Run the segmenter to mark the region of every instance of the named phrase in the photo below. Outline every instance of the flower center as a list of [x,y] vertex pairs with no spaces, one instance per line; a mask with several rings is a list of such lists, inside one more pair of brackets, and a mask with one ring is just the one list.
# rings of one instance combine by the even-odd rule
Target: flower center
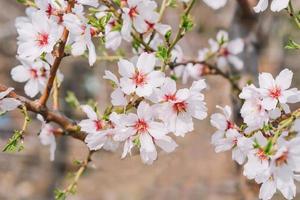
[[176,96],[173,94],[167,94],[164,96],[164,100],[167,101],[176,101]]
[[129,13],[128,13],[131,19],[136,17],[138,14],[137,10],[137,6],[130,8]]
[[42,47],[47,45],[48,43],[49,35],[46,33],[39,33],[37,37],[37,41],[39,46]]
[[48,4],[47,8],[45,12],[46,12],[48,17],[50,17],[53,13],[54,10],[52,6],[50,5],[52,4]]
[[155,25],[155,23],[152,23],[146,20],[147,21],[145,21],[148,27],[148,31],[153,30]]
[[284,151],[286,152],[283,152],[281,156],[278,158],[277,158],[275,162],[276,162],[276,166],[280,166],[284,164],[287,164],[288,155],[288,151]]
[[219,51],[220,56],[222,56],[227,57],[230,53],[227,48],[221,48]]
[[133,79],[134,83],[138,86],[141,86],[145,84],[146,82],[146,75],[141,74],[143,73],[137,72],[136,72],[132,79]]
[[263,149],[259,149],[257,153],[256,154],[256,155],[261,161],[268,160],[268,157],[265,153]]
[[234,129],[234,123],[233,123],[229,121],[227,121],[227,129],[225,130]]
[[281,95],[281,89],[280,88],[276,86],[275,88],[269,90],[269,96],[273,98],[277,98],[276,99],[280,97]]
[[104,128],[104,124],[102,120],[94,120],[94,124],[95,124],[96,131],[99,131],[103,129]]
[[143,133],[147,131],[148,127],[148,125],[144,120],[140,119],[135,123],[134,127],[137,131],[139,133]]
[[30,73],[33,78],[37,78],[38,77],[38,73],[36,69],[31,68],[30,71]]
[[186,102],[182,101],[183,102],[178,102],[173,105],[173,107],[174,111],[178,113],[182,112],[186,112],[187,104]]

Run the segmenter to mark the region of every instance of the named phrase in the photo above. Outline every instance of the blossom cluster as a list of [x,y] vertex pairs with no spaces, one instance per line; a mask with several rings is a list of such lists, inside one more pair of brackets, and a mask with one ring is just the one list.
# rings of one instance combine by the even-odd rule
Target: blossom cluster
[[[295,197],[296,191],[294,180],[299,180],[300,160],[300,139],[299,135],[300,127],[300,120],[296,119],[299,113],[291,113],[288,103],[296,103],[300,101],[300,92],[295,88],[290,88],[292,80],[293,74],[290,70],[285,69],[274,79],[270,73],[261,73],[259,76],[259,88],[252,84],[244,87],[239,97],[245,101],[240,112],[243,119],[243,124],[239,126],[231,120],[231,110],[229,106],[219,107],[223,113],[216,113],[211,116],[211,124],[218,130],[213,134],[211,142],[215,147],[216,152],[232,150],[232,159],[241,165],[244,164],[244,174],[248,179],[252,179],[261,184],[259,198],[266,200],[271,199],[277,189],[281,192],[286,199],[291,199]],[[284,116],[288,116],[291,115],[291,119],[284,120]]]
[[[79,123],[80,129],[88,134],[85,141],[91,150],[98,150],[102,148],[106,150],[115,151],[118,147],[120,143],[124,143],[122,158],[131,153],[131,149],[135,147],[139,149],[142,161],[147,164],[151,164],[157,157],[156,145],[168,153],[174,151],[177,145],[170,135],[172,133],[176,136],[185,136],[186,133],[193,131],[193,118],[203,120],[207,115],[207,110],[202,91],[206,86],[204,80],[195,81],[190,88],[176,89],[176,82],[170,78],[165,76],[163,72],[155,70],[156,59],[154,54],[142,53],[135,63],[122,59],[118,63],[120,78],[107,70],[104,78],[108,79],[113,82],[115,89],[111,96],[113,105],[120,108],[120,112],[112,112],[107,119],[99,114],[91,107],[87,105],[80,106],[88,118],[83,120]],[[135,113],[127,107],[134,102],[139,102]]]
[[178,44],[172,52],[172,56],[171,60],[175,63],[185,63],[176,67],[174,71],[177,78],[182,77],[182,82],[186,84],[189,78],[196,80],[200,79],[205,73],[205,67],[208,62],[216,63],[216,65],[221,71],[226,71],[228,66],[231,66],[237,70],[243,69],[244,65],[243,61],[239,58],[239,54],[243,53],[244,47],[244,42],[242,38],[236,38],[231,40],[228,33],[224,30],[220,30],[217,34],[215,39],[211,38],[208,40],[209,46],[208,48],[203,48],[198,51],[197,64],[189,63],[185,64],[186,59],[184,56],[182,48]]

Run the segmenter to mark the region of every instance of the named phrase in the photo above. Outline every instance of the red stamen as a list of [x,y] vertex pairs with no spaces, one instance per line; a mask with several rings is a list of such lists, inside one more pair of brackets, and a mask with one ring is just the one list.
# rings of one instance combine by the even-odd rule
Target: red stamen
[[140,119],[139,119],[134,126],[134,127],[137,131],[139,133],[143,133],[147,131],[148,127],[148,125],[144,120]]

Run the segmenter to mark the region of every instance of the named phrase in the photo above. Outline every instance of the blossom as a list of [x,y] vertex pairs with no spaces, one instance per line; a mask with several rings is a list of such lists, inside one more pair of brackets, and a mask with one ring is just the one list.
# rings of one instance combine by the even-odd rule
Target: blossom
[[214,1],[210,0],[203,0],[207,5],[216,10],[217,9],[218,9],[225,6],[227,2],[227,0],[212,0]]
[[54,132],[55,129],[54,128],[49,122],[48,124],[40,114],[39,116],[38,114],[37,119],[42,122],[42,125],[41,130],[39,134],[39,138],[42,144],[46,146],[50,146],[50,160],[53,161],[55,157],[56,144]]
[[22,18],[17,18],[15,24],[19,35],[18,38],[18,51],[19,57],[27,59],[32,61],[39,57],[44,53],[51,53],[54,46],[62,35],[62,27],[55,22],[48,18],[44,13],[39,12],[35,12],[28,18],[20,17]]
[[112,138],[114,137],[116,133],[120,133],[123,130],[120,127],[121,121],[120,123],[121,116],[115,113],[112,113],[109,118],[109,122],[107,123],[106,127],[101,130],[95,132],[91,132],[86,136],[85,141],[90,150],[98,150],[102,148],[105,150],[110,151],[116,151],[120,143],[116,141]]
[[130,1],[126,1],[126,6],[122,8],[123,12],[122,16],[123,20],[123,24],[121,32],[123,36],[127,41],[131,41],[131,33],[133,26],[139,33],[143,33],[147,31],[148,27],[148,26],[145,20],[154,13],[157,6],[156,2],[152,1],[134,0],[128,0]]
[[88,48],[89,56],[89,64],[92,65],[95,63],[96,59],[96,52],[95,47],[92,41],[92,38],[96,33],[93,27],[87,23],[87,19],[83,17],[83,7],[81,6],[76,6],[76,11],[73,11],[77,14],[69,13],[64,15],[63,18],[63,23],[66,28],[70,31],[70,37],[72,38],[71,47],[71,51],[72,55],[77,56],[83,55]]
[[0,92],[0,114],[5,113],[3,112],[11,111],[15,109],[20,105],[21,105],[21,103],[20,101],[10,97],[7,97],[9,94],[11,92],[15,89],[11,88],[8,88],[4,91]]
[[130,152],[130,149],[133,147],[132,142],[134,140],[138,140],[140,145],[140,154],[142,161],[146,164],[152,164],[155,159],[156,161],[157,155],[157,151],[155,145],[159,146],[162,149],[168,153],[174,151],[177,145],[170,136],[167,135],[168,131],[163,123],[154,120],[154,114],[152,109],[150,105],[145,102],[141,102],[137,109],[137,114],[130,113],[123,118],[124,124],[127,128],[123,133],[116,135],[115,139],[117,140],[124,141],[129,139],[132,141],[125,143],[123,156],[126,156],[127,152]]
[[243,51],[244,47],[244,43],[242,39],[240,38],[235,39],[230,41],[229,37],[227,32],[220,30],[217,35],[217,39],[216,43],[215,41],[211,39],[210,41],[212,52],[217,51],[218,57],[217,63],[218,67],[223,68],[230,64],[238,70],[242,69],[244,65],[242,60],[236,55],[240,54]]
[[177,136],[183,136],[194,129],[193,124],[193,118],[200,119],[200,120],[206,118],[207,114],[207,110],[206,105],[204,101],[204,96],[201,92],[206,86],[205,80],[194,81],[190,89],[187,88],[176,91],[176,82],[169,78],[167,78],[159,91],[156,92],[157,97],[158,101],[163,103],[158,104],[157,109],[158,114],[161,120],[165,122],[167,126],[169,131],[173,132]]
[[105,121],[101,119],[98,118],[97,114],[93,109],[93,108],[88,105],[82,105],[81,108],[86,115],[87,115],[88,119],[81,120],[78,125],[81,127],[81,130],[89,134],[97,133],[104,128],[105,125]]
[[41,60],[31,61],[23,59],[20,58],[21,65],[19,65],[15,67],[11,70],[11,73],[12,79],[18,82],[27,82],[24,87],[25,92],[29,97],[33,97],[37,95],[38,93],[43,91],[46,85],[49,74],[50,67],[49,64]]
[[[274,12],[278,12],[288,7],[289,0],[272,0],[271,6],[271,10]],[[259,0],[258,4],[253,8],[256,13],[262,12],[266,10],[268,6],[269,2],[269,0]]]
[[[48,18],[54,19],[55,21],[59,23],[62,22],[62,16],[65,11],[67,7],[67,2],[63,0],[55,0],[57,1],[49,0],[35,0],[35,3],[38,9],[46,14]],[[37,10],[33,11],[36,12],[36,11]]]
[[261,94],[258,88],[257,89],[254,85],[250,85],[245,87],[244,87],[240,95],[239,96],[240,98],[245,100],[240,112],[242,117],[243,117],[244,123],[246,123],[248,127],[245,131],[245,132],[249,132],[263,127],[263,125],[267,123],[269,120],[269,115],[265,109],[263,107],[263,99]]
[[163,84],[164,78],[164,73],[160,71],[154,71],[155,64],[156,60],[154,54],[142,53],[139,57],[137,62],[136,67],[130,62],[122,58],[118,63],[119,71],[122,77],[120,80],[120,85],[123,92],[128,95],[135,92],[138,96],[142,97],[149,96],[152,94],[154,88],[158,87]]
[[211,115],[210,123],[218,130],[213,134],[211,141],[212,144],[216,144],[220,139],[224,138],[225,135],[227,131],[235,128],[235,124],[230,120],[232,112],[230,107],[227,105],[223,108],[224,107],[216,106],[223,112],[221,113],[215,113]]
[[112,105],[117,106],[126,106],[128,102],[126,96],[121,89],[119,81],[117,77],[111,72],[107,70],[105,70],[105,75],[102,77],[105,79],[112,81],[116,86],[115,90],[111,93],[111,101]]
[[273,76],[269,73],[261,73],[259,76],[259,81],[260,91],[263,97],[262,104],[262,105],[266,110],[270,110],[275,109],[278,103],[284,104],[292,102],[295,103],[289,98],[299,94],[297,93],[297,89],[288,89],[290,88],[293,76],[293,72],[287,69],[283,69],[280,73],[274,80]]
[[120,45],[122,41],[122,36],[121,32],[117,29],[117,21],[113,18],[109,20],[109,21],[105,27],[105,47],[108,49],[116,50]]

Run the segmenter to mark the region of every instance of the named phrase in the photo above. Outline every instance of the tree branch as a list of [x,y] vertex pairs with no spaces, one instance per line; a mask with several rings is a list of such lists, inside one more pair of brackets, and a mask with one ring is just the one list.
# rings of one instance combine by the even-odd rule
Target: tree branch
[[[65,55],[64,53],[64,49],[69,35],[69,30],[68,32],[67,28],[64,28],[63,34],[61,39],[60,40],[57,45],[57,49],[55,49],[53,50],[55,54],[56,57],[52,66],[51,66],[49,78],[45,89],[42,95],[39,99],[39,105],[40,107],[44,107],[46,104],[53,86],[56,75],[61,62]],[[66,12],[66,13],[70,13],[71,12],[73,7],[74,7],[75,1],[73,0],[69,0],[68,5]]]
[[[84,141],[85,138],[87,134],[84,132],[80,131],[80,127],[75,122],[59,112],[50,110],[48,108],[44,107],[40,107],[38,103],[30,100],[13,92],[10,92],[8,96],[12,98],[14,98],[22,102],[27,109],[29,111],[37,114],[41,114],[47,122],[53,122],[61,126],[65,133],[65,135],[68,135],[79,140]],[[0,92],[6,91],[7,87],[3,85],[0,84]]]

